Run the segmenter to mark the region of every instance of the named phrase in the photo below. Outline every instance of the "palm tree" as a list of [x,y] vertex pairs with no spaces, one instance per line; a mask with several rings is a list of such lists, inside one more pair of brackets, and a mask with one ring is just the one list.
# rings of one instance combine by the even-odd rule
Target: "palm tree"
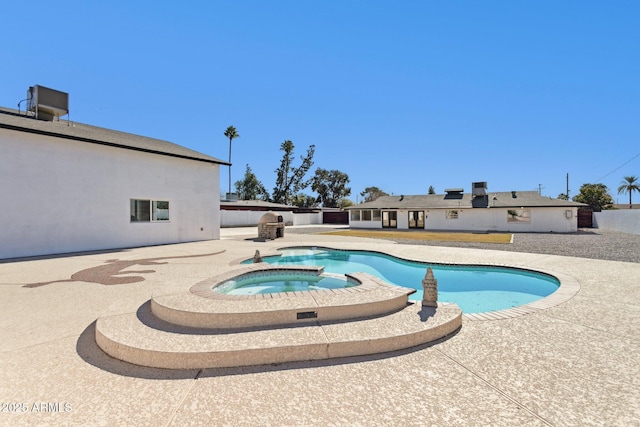
[[629,201],[630,209],[632,209],[632,194],[634,190],[640,192],[640,182],[637,176],[625,176],[621,184],[618,188],[618,194],[625,193],[629,193]]
[[229,188],[228,193],[231,193],[231,154],[232,140],[236,138],[241,137],[240,136],[237,132],[236,128],[234,126],[230,126],[225,130],[224,134],[228,139],[229,137]]

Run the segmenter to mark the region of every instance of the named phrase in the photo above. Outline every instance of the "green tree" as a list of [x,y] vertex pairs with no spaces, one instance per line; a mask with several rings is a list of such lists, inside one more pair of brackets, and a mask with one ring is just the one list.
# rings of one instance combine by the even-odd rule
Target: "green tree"
[[292,166],[294,158],[293,154],[294,144],[289,140],[285,140],[281,145],[280,150],[284,152],[280,167],[275,171],[277,175],[276,180],[276,185],[273,190],[272,196],[273,202],[288,205],[294,194],[305,188],[309,185],[309,180],[305,180],[304,177],[313,164],[313,157],[315,150],[315,146],[310,144],[305,157],[301,156],[301,164],[297,167]]
[[617,190],[618,194],[629,193],[629,208],[632,209],[632,192],[636,191],[640,192],[640,182],[636,176],[625,176],[621,184]]
[[318,199],[322,204],[323,207],[338,207],[339,201],[343,198],[351,194],[351,189],[346,186],[350,181],[348,175],[338,170],[328,170],[321,168],[317,168],[314,176],[311,180],[311,186],[312,190],[318,193]]
[[581,186],[579,194],[573,197],[573,201],[588,204],[590,208],[597,212],[605,209],[609,209],[612,207],[613,201],[612,197],[608,193],[608,189],[606,185],[600,183],[594,184],[586,183]]
[[232,140],[236,138],[240,137],[235,127],[233,126],[228,126],[224,133],[224,137],[225,135],[229,140],[229,188],[228,192],[231,193],[231,154]]
[[564,200],[569,200],[569,198],[567,194],[561,193],[557,196],[557,199]]
[[428,194],[433,195],[431,194],[436,194],[436,192],[433,186],[429,186],[428,190]]
[[269,201],[269,194],[264,185],[260,182],[252,171],[249,165],[247,163],[244,179],[235,182],[235,187],[240,199],[243,200],[260,200]]
[[315,197],[301,193],[299,193],[292,197],[292,205],[303,208],[308,208],[317,206],[317,200]]
[[368,187],[362,192],[359,194],[364,198],[363,202],[368,202],[373,201],[382,196],[388,196],[388,193],[385,192],[378,188],[379,187],[371,186],[373,187]]
[[346,208],[354,205],[354,203],[352,200],[345,198],[343,198],[339,201],[338,206],[341,208]]

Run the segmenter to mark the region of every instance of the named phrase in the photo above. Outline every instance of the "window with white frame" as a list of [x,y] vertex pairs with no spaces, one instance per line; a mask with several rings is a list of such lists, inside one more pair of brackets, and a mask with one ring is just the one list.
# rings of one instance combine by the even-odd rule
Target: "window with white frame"
[[361,216],[360,214],[360,210],[351,210],[351,221],[360,221]]
[[169,201],[144,200],[138,199],[130,199],[130,222],[164,222],[169,221],[170,217],[169,212]]

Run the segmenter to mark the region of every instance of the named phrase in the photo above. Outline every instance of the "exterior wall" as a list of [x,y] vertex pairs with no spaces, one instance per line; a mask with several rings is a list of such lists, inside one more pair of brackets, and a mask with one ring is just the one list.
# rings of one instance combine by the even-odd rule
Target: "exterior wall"
[[[3,206],[0,212],[0,258],[7,258],[204,240],[219,239],[219,165],[51,137],[0,129],[0,183],[0,194]],[[170,222],[132,222],[130,218],[130,199],[169,200]]]
[[409,227],[408,210],[398,210],[397,219],[397,228],[400,229],[409,229]]
[[265,211],[256,211],[234,210],[220,210],[220,227],[234,227],[257,226],[261,217],[267,212]]
[[[261,218],[267,211],[230,210],[221,210],[220,225],[222,227],[242,227],[257,226]],[[301,225],[322,224],[322,212],[297,214],[290,211],[277,211],[276,213],[283,216],[284,221],[286,225]]]
[[601,229],[610,230],[627,233],[640,235],[640,209],[638,210],[609,210],[593,213],[594,223],[594,227]]
[[349,227],[352,228],[378,229],[382,229],[382,222],[380,221],[355,221],[350,219],[349,222]]
[[[566,208],[546,207],[544,208],[530,208],[531,217],[529,222],[511,222],[507,221],[509,208],[459,209],[458,219],[446,219],[446,210],[431,210],[426,212],[425,229],[449,230],[490,231],[519,232],[577,232],[577,208],[572,207]],[[567,218],[566,211],[570,211],[570,217]]]
[[305,213],[293,214],[293,225],[314,225],[323,223],[323,215],[321,211],[316,213]]
[[[532,232],[577,232],[577,207],[548,207],[546,208],[530,208],[531,216],[530,222],[508,222],[508,208],[466,208],[458,209],[458,219],[447,219],[445,212],[452,209],[433,209],[425,210],[425,230],[476,231]],[[379,229],[383,227],[381,221],[350,221],[350,228],[366,228]],[[397,210],[398,230],[408,229],[408,210]],[[568,219],[566,211],[571,211]]]

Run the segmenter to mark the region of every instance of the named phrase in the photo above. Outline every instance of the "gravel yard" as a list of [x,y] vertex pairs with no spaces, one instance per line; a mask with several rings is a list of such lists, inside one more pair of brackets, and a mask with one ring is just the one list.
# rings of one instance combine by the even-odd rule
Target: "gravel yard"
[[[399,243],[436,246],[460,247],[479,249],[486,249],[567,256],[595,259],[640,263],[640,235],[631,234],[595,229],[582,229],[575,233],[560,234],[546,233],[514,233],[513,244],[471,243],[430,241],[419,241],[408,239],[393,239]],[[287,229],[287,233],[310,234],[329,231],[325,228],[296,228],[292,227]],[[343,229],[346,227],[336,227],[336,229]]]

